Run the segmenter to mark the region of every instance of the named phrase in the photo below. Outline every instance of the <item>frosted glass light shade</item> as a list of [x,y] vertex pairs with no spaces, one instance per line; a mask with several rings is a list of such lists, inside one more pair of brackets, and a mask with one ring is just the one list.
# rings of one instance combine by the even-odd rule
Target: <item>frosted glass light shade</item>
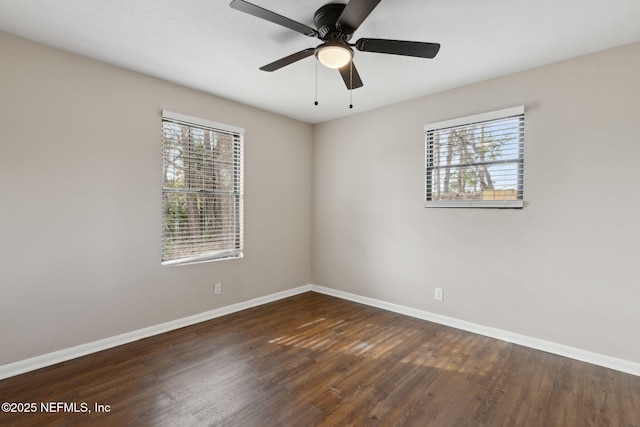
[[316,53],[318,60],[324,65],[329,68],[338,69],[336,68],[341,68],[349,63],[352,58],[352,51],[346,47],[334,45],[327,45],[319,48]]

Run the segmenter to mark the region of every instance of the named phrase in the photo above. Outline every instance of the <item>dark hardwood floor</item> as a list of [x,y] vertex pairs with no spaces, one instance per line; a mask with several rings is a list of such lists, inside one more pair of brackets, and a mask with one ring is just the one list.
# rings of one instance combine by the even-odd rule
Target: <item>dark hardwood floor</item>
[[[640,378],[478,335],[316,293],[304,294],[0,381],[0,402],[37,403],[37,413],[0,413],[0,425],[39,426],[49,425],[160,426],[218,425],[223,426],[396,426],[640,426]],[[41,405],[59,412],[43,413]],[[103,412],[96,412],[96,404],[103,405]]]

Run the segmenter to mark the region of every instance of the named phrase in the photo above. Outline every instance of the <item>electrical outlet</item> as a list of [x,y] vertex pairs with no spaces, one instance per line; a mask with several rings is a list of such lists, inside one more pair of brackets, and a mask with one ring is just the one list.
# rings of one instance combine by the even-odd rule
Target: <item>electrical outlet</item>
[[214,286],[214,294],[217,295],[221,294],[222,291],[221,286],[222,286],[221,283],[215,283]]
[[441,288],[435,288],[435,292],[434,296],[435,300],[442,301],[443,301],[443,289]]

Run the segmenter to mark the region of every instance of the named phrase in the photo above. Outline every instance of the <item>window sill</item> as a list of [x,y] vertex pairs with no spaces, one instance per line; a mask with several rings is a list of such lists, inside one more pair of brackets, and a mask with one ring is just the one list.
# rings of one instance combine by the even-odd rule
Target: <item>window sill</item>
[[523,200],[490,201],[474,200],[447,200],[445,201],[429,201],[425,202],[425,207],[428,208],[501,208],[520,209],[524,207]]
[[166,261],[161,262],[162,267],[169,267],[185,265],[196,264],[208,262],[228,260],[243,258],[243,253],[238,251],[228,251],[226,252],[218,253],[208,256],[202,256],[186,258],[179,259]]

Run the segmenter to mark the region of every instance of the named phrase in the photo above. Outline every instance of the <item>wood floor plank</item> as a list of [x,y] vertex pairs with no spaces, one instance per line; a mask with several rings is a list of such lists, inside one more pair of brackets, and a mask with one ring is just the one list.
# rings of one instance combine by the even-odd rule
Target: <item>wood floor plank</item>
[[[45,404],[68,404],[67,411],[29,413],[0,413],[1,426],[270,426],[474,426],[478,427],[603,426],[640,427],[640,377],[618,372],[352,302],[310,292],[181,329],[0,381],[0,401]],[[88,405],[93,412],[71,411],[73,405]],[[95,404],[108,405],[109,411],[95,412]]]

